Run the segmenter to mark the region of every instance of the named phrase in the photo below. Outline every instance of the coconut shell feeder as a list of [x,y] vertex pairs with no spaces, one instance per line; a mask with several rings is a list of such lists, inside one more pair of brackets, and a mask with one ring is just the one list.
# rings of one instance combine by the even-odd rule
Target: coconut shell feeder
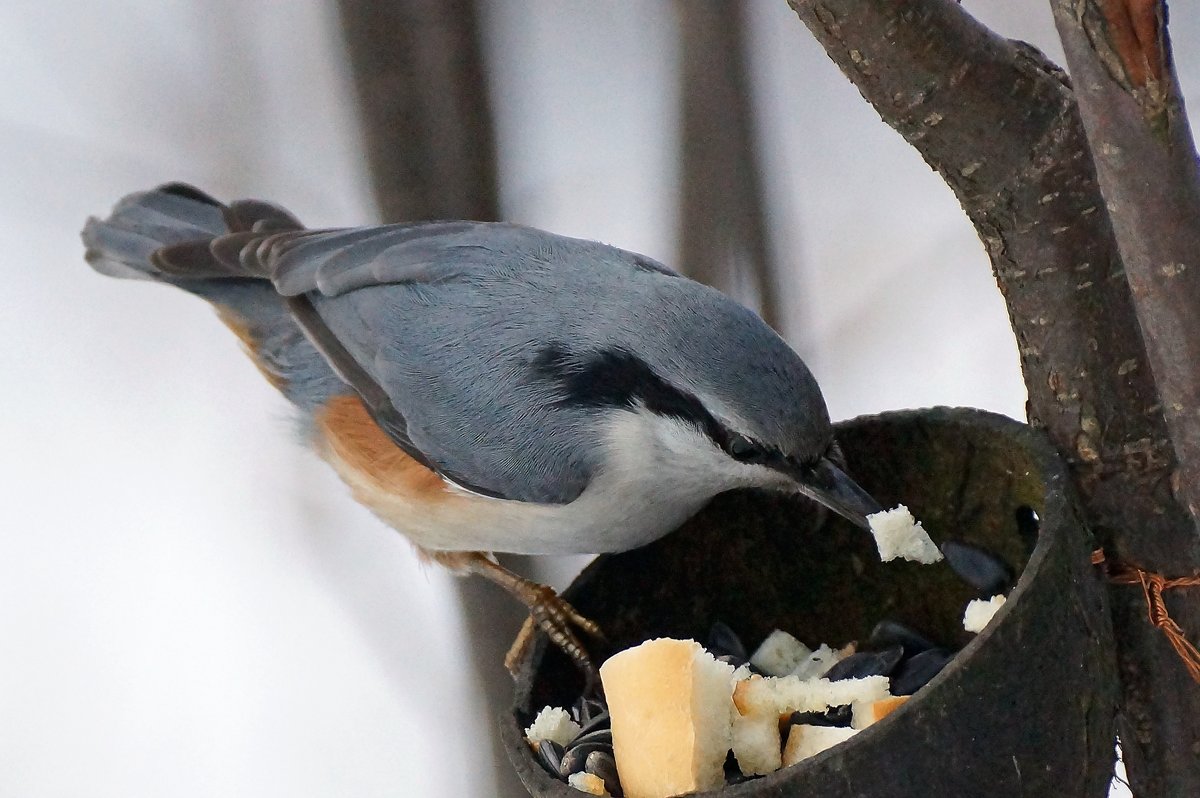
[[[808,642],[863,640],[881,619],[897,620],[960,652],[902,708],[833,749],[766,776],[697,795],[794,796],[1103,796],[1112,773],[1116,688],[1112,636],[1102,583],[1088,561],[1092,543],[1075,515],[1064,466],[1039,432],[1010,419],[977,410],[938,408],[861,418],[839,424],[836,431],[853,477],[887,507],[905,503],[937,542],[954,538],[1001,555],[1019,577],[1005,605],[982,633],[973,636],[962,629],[963,606],[978,594],[943,564],[881,563],[870,535],[805,500],[750,491],[722,495],[673,534],[638,550],[597,558],[563,595],[604,629],[608,643],[592,651],[597,660],[656,636],[704,640],[714,620],[726,623],[745,641],[759,641],[779,627]],[[568,660],[542,639],[518,676],[513,711],[502,719],[502,737],[515,768],[530,794],[539,798],[577,798],[583,794],[545,772],[523,738],[523,729],[542,706],[571,706],[582,693],[582,679]]]

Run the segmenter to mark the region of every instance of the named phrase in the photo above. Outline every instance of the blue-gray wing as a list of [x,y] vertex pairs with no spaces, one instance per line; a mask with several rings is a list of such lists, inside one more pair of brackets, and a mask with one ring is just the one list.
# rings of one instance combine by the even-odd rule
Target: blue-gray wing
[[310,231],[295,237],[283,237],[263,255],[278,291],[286,297],[315,291],[326,296],[336,296],[361,287],[384,284],[431,282],[503,269],[522,259],[543,260],[564,248],[592,248],[626,256],[638,268],[675,276],[673,271],[652,259],[591,242],[571,239],[512,224],[451,221],[326,231]]
[[578,340],[596,317],[609,318],[629,310],[623,297],[632,282],[678,275],[653,260],[597,243],[566,238],[515,225],[466,222],[437,222],[350,230],[316,231],[277,236],[259,244],[253,256],[271,277],[280,293],[312,308],[306,319],[299,303],[299,320],[337,371],[364,396],[377,419],[399,445],[451,479],[485,494],[526,501],[565,504],[586,487],[599,462],[595,409],[562,402],[561,385],[539,371],[538,361]]

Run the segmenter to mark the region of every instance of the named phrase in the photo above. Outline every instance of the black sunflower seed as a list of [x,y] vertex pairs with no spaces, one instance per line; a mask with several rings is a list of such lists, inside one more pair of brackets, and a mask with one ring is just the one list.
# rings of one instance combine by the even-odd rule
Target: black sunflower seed
[[847,725],[840,722],[841,718],[830,717],[827,712],[793,712],[788,718],[785,725],[789,728],[795,725],[832,726]]
[[607,709],[603,709],[593,714],[589,720],[583,724],[577,739],[596,731],[609,728],[611,724],[611,720]]
[[836,663],[825,672],[824,677],[832,681],[878,675],[886,676],[892,673],[904,656],[904,649],[902,645],[895,645],[882,651],[863,651],[852,654]]
[[728,655],[740,660],[739,664],[746,662],[748,658],[748,653],[740,637],[726,624],[720,621],[716,621],[711,625],[708,636],[706,648],[715,656],[719,658]]
[[996,554],[984,548],[963,541],[947,540],[941,544],[941,550],[949,566],[962,580],[976,589],[982,596],[989,597],[998,593],[1006,592],[1012,585],[1014,576],[1013,569]]
[[592,743],[602,743],[611,746],[612,742],[612,733],[610,728],[598,728],[584,733],[582,732],[573,739],[566,747],[567,751],[577,746]]
[[563,778],[584,770],[588,755],[598,751],[612,754],[612,746],[604,743],[588,743],[571,747],[563,753],[560,764],[559,773]]
[[600,751],[594,751],[587,756],[584,771],[600,778],[604,783],[606,791],[615,798],[621,798],[622,792],[614,757],[611,753]]
[[580,697],[571,708],[571,715],[575,721],[585,727],[589,725],[594,717],[602,713],[607,716],[607,708],[603,702],[585,695]]
[[564,751],[563,747],[554,741],[546,740],[541,740],[537,742],[536,750],[536,754],[539,761],[550,773],[556,777],[560,777],[560,771],[561,761]]
[[847,727],[851,726],[852,720],[852,707],[848,705],[829,708],[824,714],[827,722],[823,725],[842,727]]
[[914,694],[940,672],[953,657],[952,653],[944,649],[932,648],[903,661],[896,669],[891,677],[890,692],[897,696]]
[[934,643],[904,624],[890,620],[882,620],[875,626],[866,644],[868,648],[877,650],[899,645],[903,647],[904,655],[909,657],[935,647]]

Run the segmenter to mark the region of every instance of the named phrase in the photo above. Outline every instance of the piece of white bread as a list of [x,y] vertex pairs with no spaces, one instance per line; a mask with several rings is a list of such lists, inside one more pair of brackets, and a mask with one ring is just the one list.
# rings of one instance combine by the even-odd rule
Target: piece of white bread
[[730,699],[733,666],[718,661],[695,641],[661,638],[627,649],[609,658],[599,669],[610,715],[615,759],[624,795],[628,798],[664,798],[689,792],[718,788],[724,785],[724,763],[731,746],[732,709]]
[[791,673],[813,654],[812,650],[789,633],[776,629],[768,635],[749,658],[750,664],[769,676],[784,676]]
[[822,643],[819,647],[802,660],[788,673],[771,675],[791,675],[803,680],[820,677],[825,673],[835,664],[849,654],[844,654],[839,650],[833,650],[826,644]]
[[1000,593],[988,599],[975,599],[969,602],[965,608],[963,622],[964,629],[969,632],[978,633],[984,629],[998,610],[1005,604],[1006,597]]
[[859,701],[852,704],[852,718],[851,727],[855,729],[860,730],[877,722],[897,709],[908,700],[910,696],[891,696],[873,701]]
[[834,681],[819,678],[803,679],[793,676],[779,678],[755,676],[735,684],[732,747],[742,773],[748,775],[765,775],[788,763],[781,755],[780,719],[793,711],[820,712],[832,707],[848,704],[869,704],[887,696],[888,678],[880,676]]
[[832,707],[851,704],[857,701],[875,701],[888,697],[889,678],[882,676],[872,676],[831,681],[823,678],[803,680],[796,677],[766,678],[757,676],[736,684],[733,698],[737,711],[744,715],[773,712],[777,715],[793,712],[820,712]]
[[[757,713],[742,714],[735,707],[732,712],[732,728],[731,747],[741,772],[746,775],[763,775],[776,771],[781,765],[780,715],[769,710]],[[751,677],[749,670],[738,669],[732,686],[736,691],[737,683]]]
[[781,743],[779,714],[767,713],[741,715],[735,712],[732,729],[732,750],[738,763],[739,768],[744,775],[763,775],[773,772],[781,767]]
[[887,562],[899,557],[908,560],[928,564],[942,560],[943,556],[940,550],[929,537],[920,522],[916,521],[905,505],[899,505],[891,510],[882,511],[866,516],[877,545],[882,562]]
[[607,796],[610,794],[606,790],[604,782],[601,778],[593,774],[584,772],[580,772],[569,775],[567,782],[569,786],[584,793],[596,796]]
[[[764,775],[780,767],[778,754],[781,747],[778,717],[771,713],[760,715],[743,715],[734,708],[731,712],[732,723],[731,734],[731,747],[742,773],[748,775]],[[746,664],[736,668],[731,680],[731,696],[738,682],[751,678],[754,674]]]
[[844,727],[833,727],[798,724],[790,728],[787,741],[782,756],[782,763],[784,767],[790,766],[845,741],[857,733],[856,729]]
[[561,708],[546,706],[538,713],[533,722],[525,731],[525,736],[532,745],[541,740],[549,740],[564,746],[573,740],[579,733],[581,729],[580,725],[574,722],[567,711]]

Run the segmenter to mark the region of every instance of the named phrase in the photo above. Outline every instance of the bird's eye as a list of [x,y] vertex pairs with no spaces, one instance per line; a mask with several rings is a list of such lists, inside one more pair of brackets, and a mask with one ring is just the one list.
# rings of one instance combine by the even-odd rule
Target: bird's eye
[[745,461],[753,459],[759,454],[759,450],[752,441],[741,435],[736,434],[730,437],[727,450],[733,458],[741,461]]

